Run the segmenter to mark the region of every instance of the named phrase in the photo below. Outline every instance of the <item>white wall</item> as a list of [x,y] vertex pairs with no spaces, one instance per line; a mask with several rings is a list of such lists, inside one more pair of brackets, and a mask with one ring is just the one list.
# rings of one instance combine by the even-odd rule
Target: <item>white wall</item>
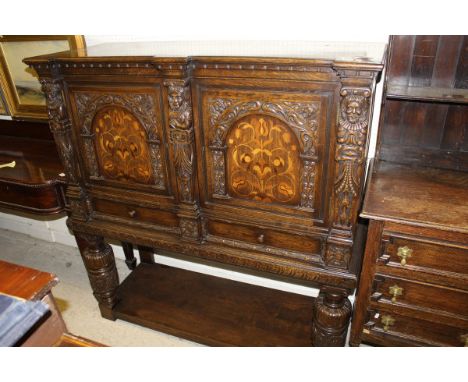
[[[322,40],[321,42],[291,41],[184,41],[163,42],[155,43],[155,47],[164,55],[261,55],[265,56],[272,55],[295,56],[316,55],[336,50],[343,52],[358,52],[359,56],[367,52],[371,56],[380,55],[388,39],[387,35],[373,35],[369,42],[349,41],[345,34],[341,42],[337,42]],[[65,217],[49,218],[39,218],[33,215],[19,214],[10,211],[0,210],[0,229],[7,229],[29,235],[44,240],[72,246],[76,246],[74,238],[69,232],[65,224]],[[318,289],[280,282],[248,275],[175,259],[163,256],[157,256],[156,261],[169,265],[200,272],[288,291],[313,296],[318,295]],[[88,46],[109,42],[131,41],[132,42],[158,40],[153,36],[85,36]],[[382,93],[382,80],[377,87],[373,120],[370,132],[371,137],[369,152],[369,159],[374,156],[377,131]],[[113,245],[115,256],[124,260],[124,255],[120,246]]]

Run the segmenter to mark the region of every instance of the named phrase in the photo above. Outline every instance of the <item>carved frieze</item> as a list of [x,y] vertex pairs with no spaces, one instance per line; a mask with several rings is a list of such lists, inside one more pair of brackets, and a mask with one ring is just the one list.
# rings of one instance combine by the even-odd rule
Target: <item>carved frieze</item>
[[[246,147],[250,147],[259,161],[246,166],[250,169],[242,172],[242,176],[228,180],[231,193],[233,184],[240,185],[251,194],[264,195],[260,200],[284,202],[284,197],[293,204],[298,204],[303,207],[313,209],[318,137],[318,116],[320,109],[320,102],[306,102],[288,101],[272,102],[259,100],[248,101],[232,98],[217,97],[208,100],[208,106],[210,130],[209,141],[213,162],[214,195],[226,195],[226,158],[230,151],[241,152]],[[244,131],[239,130],[233,137],[228,133],[234,125],[239,129],[238,122],[249,116],[255,117],[257,121],[253,124],[249,122],[250,130],[246,124]],[[278,165],[282,173],[280,182],[273,182],[268,174],[274,174],[278,178]],[[268,161],[264,154],[281,151],[287,156],[274,157],[270,155]],[[291,180],[293,168],[297,170],[302,169],[301,174],[295,174]],[[272,128],[265,128],[273,119],[277,121]],[[270,183],[279,189],[267,192]],[[252,156],[245,157],[246,153],[242,152],[245,160],[253,159]],[[248,146],[244,145],[246,139],[250,142]],[[264,147],[267,141],[270,148]],[[240,149],[236,151],[236,142]],[[264,186],[255,188],[255,184]],[[279,139],[273,138],[271,134],[275,135]],[[269,165],[264,165],[265,159]],[[294,137],[290,134],[292,130]],[[303,159],[301,164],[299,158]],[[283,169],[286,165],[287,171]]]
[[54,135],[59,154],[64,165],[68,181],[72,183],[76,183],[79,177],[79,171],[75,157],[72,143],[71,132],[71,123],[68,114],[63,96],[62,84],[60,80],[54,80],[47,78],[40,79],[42,90],[45,94],[48,111],[50,129]]
[[342,88],[341,92],[340,111],[338,126],[335,158],[337,165],[337,169],[334,186],[335,200],[334,217],[334,225],[346,229],[350,228],[357,214],[357,199],[362,180],[369,121],[370,98],[371,94],[370,90],[366,88]]
[[166,80],[164,83],[168,90],[169,117],[170,135],[171,143],[173,147],[174,157],[174,162],[180,199],[185,202],[193,202],[194,172],[194,138],[192,120],[192,110],[189,87],[184,80]]

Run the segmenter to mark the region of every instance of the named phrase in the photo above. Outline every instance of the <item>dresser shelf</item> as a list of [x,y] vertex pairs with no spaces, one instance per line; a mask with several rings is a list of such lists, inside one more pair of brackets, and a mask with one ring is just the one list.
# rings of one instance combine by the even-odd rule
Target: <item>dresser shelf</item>
[[441,87],[420,87],[403,85],[389,84],[387,88],[387,98],[392,99],[421,101],[426,102],[434,102],[455,103],[464,104],[468,103],[468,89]]

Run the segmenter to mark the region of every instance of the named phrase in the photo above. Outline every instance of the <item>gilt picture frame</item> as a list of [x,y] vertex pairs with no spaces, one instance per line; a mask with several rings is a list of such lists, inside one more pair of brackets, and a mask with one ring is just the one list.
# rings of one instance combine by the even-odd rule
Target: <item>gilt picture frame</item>
[[[76,35],[0,35],[0,83],[4,93],[4,101],[8,109],[11,116],[16,119],[47,120],[47,111],[45,101],[45,97],[41,90],[39,81],[36,72],[21,61],[25,58],[33,56],[48,54],[73,49],[85,48],[85,43],[84,36]],[[0,105],[0,115],[2,109]]]
[[4,99],[3,90],[0,86],[0,116],[5,116],[9,115],[9,113],[6,104],[5,100]]

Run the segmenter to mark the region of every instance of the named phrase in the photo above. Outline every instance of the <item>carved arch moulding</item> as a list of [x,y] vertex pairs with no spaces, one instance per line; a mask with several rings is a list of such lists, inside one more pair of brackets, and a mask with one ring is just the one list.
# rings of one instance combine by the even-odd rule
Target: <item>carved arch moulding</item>
[[[250,116],[257,116],[260,126],[269,122],[267,117],[272,117],[285,124],[287,129],[293,132],[294,138],[299,144],[299,156],[302,161],[302,168],[298,184],[300,188],[299,205],[304,208],[313,210],[315,184],[316,166],[318,159],[317,153],[318,139],[318,117],[320,113],[320,102],[316,101],[284,101],[274,102],[261,100],[245,101],[228,97],[208,98],[209,128],[209,145],[213,162],[213,178],[214,182],[213,195],[226,196],[227,192],[226,181],[226,165],[227,137],[232,127],[243,118]],[[274,126],[275,130],[281,131],[281,126]],[[270,131],[261,126],[259,131]]]
[[[103,171],[109,178],[115,178],[115,172],[126,177],[136,180],[140,183],[150,184],[157,189],[166,190],[165,172],[162,158],[160,134],[160,124],[156,116],[155,103],[152,95],[135,93],[131,94],[101,94],[82,92],[76,92],[75,98],[78,117],[81,129],[80,133],[83,143],[86,156],[86,162],[90,177],[100,178]],[[106,122],[105,127],[108,131],[104,134],[110,137],[110,147],[102,152],[112,152],[113,160],[119,158],[114,151],[118,150],[122,159],[121,163],[108,163],[112,167],[119,167],[113,171],[107,171],[97,164],[103,161],[96,158],[102,153],[96,151],[96,139],[103,139],[103,132],[97,132],[96,119],[99,115]],[[126,153],[133,157],[139,171],[135,173],[135,166],[123,166]],[[129,133],[119,135],[119,131],[125,131]],[[101,115],[104,110],[108,111],[106,115]],[[118,142],[118,147],[114,147],[114,142]]]

